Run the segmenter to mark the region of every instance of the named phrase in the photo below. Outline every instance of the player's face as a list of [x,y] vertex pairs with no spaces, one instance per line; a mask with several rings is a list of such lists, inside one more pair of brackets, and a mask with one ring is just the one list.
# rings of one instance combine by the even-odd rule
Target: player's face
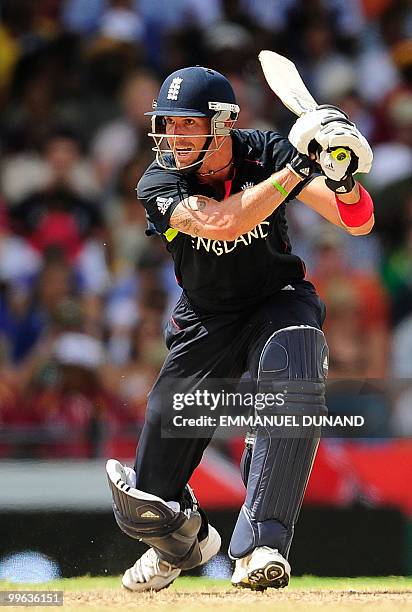
[[210,134],[210,119],[203,117],[165,117],[166,127],[166,133],[170,138],[168,136],[168,145],[174,154],[176,163],[178,167],[183,168],[193,163],[198,159],[199,151],[204,148],[206,141],[206,135]]

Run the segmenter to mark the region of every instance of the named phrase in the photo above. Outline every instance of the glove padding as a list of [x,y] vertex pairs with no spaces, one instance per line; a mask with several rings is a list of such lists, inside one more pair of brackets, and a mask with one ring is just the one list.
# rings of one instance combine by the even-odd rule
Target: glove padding
[[288,137],[293,146],[301,153],[307,155],[314,152],[310,146],[319,130],[326,121],[336,120],[347,121],[348,119],[346,114],[338,108],[331,105],[323,105],[318,107],[314,110],[306,113],[297,119],[290,132]]
[[333,151],[324,151],[322,150],[319,155],[319,164],[323,173],[326,177],[336,181],[341,181],[356,170],[357,164],[357,158],[350,151],[346,158],[342,161],[340,161],[333,156]]
[[[368,173],[371,168],[373,158],[373,154],[370,146],[367,140],[359,131],[353,123],[332,120],[321,127],[317,132],[314,137],[317,143],[321,146],[322,150],[319,157],[320,164],[325,175],[335,180],[341,180],[335,178],[335,173],[343,172],[342,176],[349,173],[359,172]],[[344,147],[352,152],[351,161],[344,172],[344,166],[346,162],[339,162],[330,157],[330,151],[340,147]],[[338,170],[341,163],[342,167]],[[335,162],[332,164],[331,159]]]
[[340,150],[328,151],[321,151],[319,155],[319,162],[322,170],[326,178],[325,182],[328,188],[337,193],[346,193],[351,192],[355,184],[352,173],[353,169],[357,167],[357,157],[351,152],[347,151],[347,156],[340,160],[340,155],[336,155],[334,154],[343,150],[342,147]]
[[304,154],[297,152],[290,162],[287,165],[290,169],[302,179],[308,178],[313,172],[319,171],[319,167],[316,161],[308,156]]

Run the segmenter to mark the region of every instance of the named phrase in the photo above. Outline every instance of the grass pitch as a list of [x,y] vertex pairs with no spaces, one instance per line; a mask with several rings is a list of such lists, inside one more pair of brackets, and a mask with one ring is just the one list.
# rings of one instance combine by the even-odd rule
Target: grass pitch
[[[337,610],[344,612],[402,612],[408,610],[412,611],[412,577],[352,578],[322,578],[311,576],[292,578],[288,589],[278,590],[269,589],[263,593],[231,588],[229,581],[187,577],[178,578],[170,588],[157,593],[132,593],[120,588],[120,577],[86,577],[58,580],[42,585],[18,585],[0,581],[0,590],[33,589],[64,590],[64,605],[58,610],[73,610],[77,612],[95,610],[118,612],[125,608],[158,612],[205,612],[211,610],[218,612],[250,611],[252,605],[257,612],[273,610],[291,612],[315,611],[330,612]],[[45,610],[51,607],[35,608]]]

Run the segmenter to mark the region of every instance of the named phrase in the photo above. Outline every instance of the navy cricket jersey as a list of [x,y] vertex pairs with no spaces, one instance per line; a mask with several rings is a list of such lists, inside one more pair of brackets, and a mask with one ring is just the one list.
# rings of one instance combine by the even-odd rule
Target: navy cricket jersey
[[[302,280],[305,275],[305,266],[301,259],[292,253],[287,231],[285,205],[287,201],[294,198],[308,181],[303,181],[293,189],[286,200],[268,217],[251,230],[233,241],[215,240],[190,236],[170,228],[169,222],[172,212],[181,201],[191,195],[202,195],[222,201],[222,196],[218,196],[212,186],[199,182],[195,173],[162,168],[154,161],[145,172],[138,184],[137,193],[139,199],[145,207],[148,219],[162,236],[174,260],[176,278],[193,304],[212,312],[237,311],[251,307],[295,280]],[[225,198],[257,184],[285,166],[297,152],[289,141],[277,133],[252,130],[232,130],[231,135],[233,144],[234,168],[232,179],[225,182]]]

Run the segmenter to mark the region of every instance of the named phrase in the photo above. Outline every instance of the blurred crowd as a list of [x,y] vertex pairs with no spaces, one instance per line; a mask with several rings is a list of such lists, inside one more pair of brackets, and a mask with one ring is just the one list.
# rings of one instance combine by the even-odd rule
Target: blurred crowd
[[[238,128],[275,129],[287,135],[294,118],[275,98],[262,77],[256,54],[264,47],[277,51],[293,59],[315,99],[342,107],[374,146],[375,161],[371,174],[358,176],[374,196],[377,223],[371,236],[353,237],[333,227],[297,201],[287,206],[293,248],[307,263],[309,276],[329,308],[325,328],[331,353],[330,377],[341,379],[400,379],[397,385],[372,392],[371,413],[380,435],[412,435],[412,284],[412,9],[408,0],[38,0],[1,0],[0,35],[0,456],[133,456],[137,431],[144,417],[146,396],[166,355],[162,329],[180,292],[175,280],[171,260],[158,236],[147,238],[144,208],[136,200],[135,185],[153,157],[146,116],[163,78],[177,67],[206,64],[224,73],[233,83],[241,110]],[[339,411],[339,396],[333,405]]]

